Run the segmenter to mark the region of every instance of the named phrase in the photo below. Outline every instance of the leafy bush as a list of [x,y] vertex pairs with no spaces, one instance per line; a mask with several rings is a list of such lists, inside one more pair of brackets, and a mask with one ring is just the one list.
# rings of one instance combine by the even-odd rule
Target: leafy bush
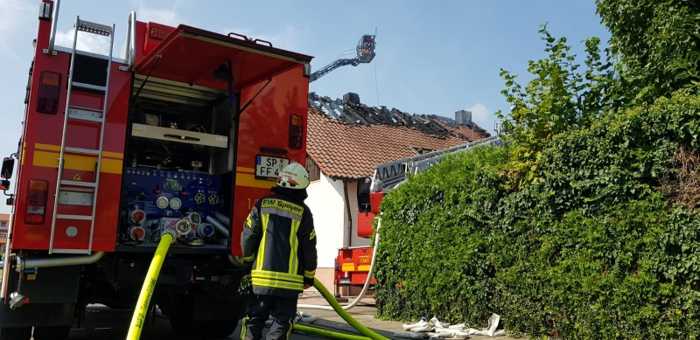
[[699,37],[700,5],[697,1],[677,0],[596,0],[597,10],[603,22],[612,34],[610,44],[612,50],[620,59],[620,76],[626,92],[633,94],[634,99],[630,102],[651,102],[661,96],[667,96],[679,89],[700,82],[700,41]]
[[458,157],[452,157],[435,166],[428,172],[419,175],[389,195],[382,205],[383,214],[382,241],[377,253],[379,264],[377,274],[381,287],[378,292],[381,314],[390,317],[408,319],[425,314],[434,314],[454,319],[464,317],[470,320],[483,320],[489,311],[485,304],[492,295],[494,268],[488,258],[490,246],[488,238],[488,227],[495,224],[493,212],[497,210],[502,193],[499,189],[499,172],[507,157],[507,149],[481,147]]
[[697,2],[666,0],[596,0],[599,15],[612,34],[610,48],[600,52],[599,40],[593,37],[585,42],[585,68],[577,64],[565,38],[555,38],[543,27],[546,57],[527,64],[533,79],[523,87],[509,71],[501,70],[506,87],[502,92],[513,110],[501,115],[506,147],[478,149],[447,159],[389,194],[383,202],[382,242],[378,250],[377,299],[381,317],[408,319],[436,315],[449,321],[483,325],[491,312],[500,313],[508,330],[533,336],[552,335],[570,338],[696,338],[700,332],[700,213],[698,207],[700,148],[700,58]]
[[603,113],[588,126],[561,132],[552,136],[531,163],[530,179],[514,184],[512,166],[523,155],[517,146],[480,148],[449,158],[390,193],[383,203],[382,243],[377,254],[379,263],[377,296],[380,315],[389,318],[410,319],[435,315],[450,321],[483,325],[490,312],[500,313],[510,332],[580,338],[677,338],[700,333],[700,213],[670,203],[659,188],[663,179],[675,174],[673,157],[681,147],[696,155],[700,149],[700,99],[694,91],[680,91],[670,98],[659,98],[654,105],[633,107],[620,112]]

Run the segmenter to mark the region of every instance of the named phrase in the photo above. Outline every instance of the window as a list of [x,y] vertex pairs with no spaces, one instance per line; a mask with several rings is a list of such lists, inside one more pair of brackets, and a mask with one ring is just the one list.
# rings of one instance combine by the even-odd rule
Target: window
[[310,181],[315,181],[320,180],[320,169],[316,163],[309,157],[307,155],[306,162],[306,169],[309,174],[309,177]]
[[366,178],[358,180],[357,194],[357,198],[358,208],[360,212],[367,212],[371,211],[370,198],[370,194],[371,178]]

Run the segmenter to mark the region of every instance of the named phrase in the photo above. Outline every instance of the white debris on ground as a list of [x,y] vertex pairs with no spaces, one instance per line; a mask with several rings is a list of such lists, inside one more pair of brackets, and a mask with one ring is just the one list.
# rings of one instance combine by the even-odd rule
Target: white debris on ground
[[473,335],[490,336],[501,336],[505,335],[505,330],[501,329],[497,329],[500,322],[500,316],[497,314],[492,314],[488,320],[488,324],[487,328],[481,329],[469,328],[464,323],[452,325],[441,321],[435,317],[427,321],[423,319],[413,324],[404,324],[403,329],[410,332],[419,333],[426,333],[432,339],[466,339]]

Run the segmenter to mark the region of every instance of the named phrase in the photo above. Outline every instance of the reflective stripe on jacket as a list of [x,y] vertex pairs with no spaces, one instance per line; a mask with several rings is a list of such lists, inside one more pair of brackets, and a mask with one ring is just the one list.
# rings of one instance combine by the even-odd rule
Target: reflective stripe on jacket
[[254,293],[260,295],[295,296],[303,290],[304,283],[312,284],[317,263],[316,240],[312,216],[307,206],[302,202],[295,202],[281,195],[274,195],[260,199],[252,209],[245,222],[241,238],[244,260],[252,263],[252,270],[251,274]]

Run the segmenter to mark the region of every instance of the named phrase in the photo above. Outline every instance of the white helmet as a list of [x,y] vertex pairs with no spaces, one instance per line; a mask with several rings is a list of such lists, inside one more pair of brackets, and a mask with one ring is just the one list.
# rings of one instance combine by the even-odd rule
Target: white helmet
[[277,182],[277,186],[285,188],[301,190],[307,188],[309,184],[309,174],[303,166],[296,162],[292,162],[284,167],[279,173]]

